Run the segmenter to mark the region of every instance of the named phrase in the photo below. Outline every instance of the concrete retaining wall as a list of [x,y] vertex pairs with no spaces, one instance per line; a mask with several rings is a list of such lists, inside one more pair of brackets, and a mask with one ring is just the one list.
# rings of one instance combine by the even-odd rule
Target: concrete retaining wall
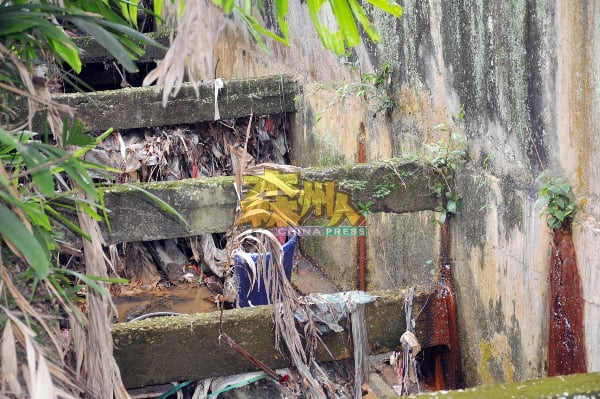
[[[216,49],[204,48],[220,61],[217,75],[227,77],[261,76],[265,71],[296,74],[304,90],[297,100],[296,132],[293,145],[295,163],[302,166],[357,161],[359,144],[364,141],[367,160],[425,152],[428,145],[448,134],[432,128],[441,123],[466,135],[470,159],[459,171],[459,190],[464,197],[464,212],[454,221],[452,253],[457,290],[465,375],[467,385],[522,380],[546,375],[546,327],[548,262],[551,235],[533,204],[539,191],[533,180],[544,169],[550,175],[565,178],[572,184],[579,209],[573,228],[584,293],[587,360],[589,370],[600,370],[600,260],[596,257],[600,216],[600,169],[595,161],[600,155],[600,138],[598,134],[600,57],[600,8],[595,2],[497,1],[429,1],[403,0],[405,14],[399,21],[376,12],[372,14],[384,39],[376,45],[367,41],[345,57],[336,57],[323,50],[310,24],[305,4],[291,4],[289,23],[293,38],[291,48],[270,43],[271,54],[262,53],[238,24],[230,22],[221,31]],[[392,110],[379,111],[380,92],[370,92],[365,100],[353,91],[342,97],[338,89],[359,83],[361,74],[377,72],[387,61],[393,72],[384,92],[396,102]],[[344,259],[348,242],[326,243],[324,250],[335,265],[333,271],[355,267]],[[386,273],[373,263],[370,284],[374,288],[390,284]],[[422,269],[423,249],[402,256],[408,264],[397,267]],[[403,225],[402,219],[378,220],[378,224]],[[341,275],[349,287],[354,283],[352,272]],[[373,261],[381,249],[371,245],[369,258]],[[391,254],[396,242],[385,242],[385,253]],[[465,120],[455,118],[464,103]],[[387,265],[398,261],[396,255],[386,258]],[[422,227],[428,230],[429,218],[422,218]],[[430,248],[431,259],[435,259],[435,248]]]

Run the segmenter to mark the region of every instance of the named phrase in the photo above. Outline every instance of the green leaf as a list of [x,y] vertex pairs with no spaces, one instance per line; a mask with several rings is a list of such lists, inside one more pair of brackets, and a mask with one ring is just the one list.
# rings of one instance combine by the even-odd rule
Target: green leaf
[[369,3],[382,10],[398,18],[402,17],[403,11],[403,7],[398,4],[394,1],[388,0],[368,0]]
[[138,28],[138,8],[139,4],[138,0],[121,0],[119,3],[123,16],[135,27]]
[[447,210],[449,213],[456,214],[457,212],[457,203],[454,201],[448,201],[447,206]]
[[64,145],[85,146],[94,144],[95,141],[93,137],[92,137],[84,131],[83,123],[80,119],[76,118],[75,119],[69,128],[66,119],[64,120],[63,141]]
[[69,20],[82,30],[95,38],[97,42],[116,58],[125,68],[129,72],[133,73],[139,71],[132,58],[132,54],[115,38],[116,37],[98,24],[81,17],[71,17]]
[[183,223],[187,226],[190,224],[183,218],[183,216],[162,199],[148,191],[139,186],[131,184],[122,184],[127,187],[141,192],[149,198],[162,209],[172,215],[176,217]]
[[240,18],[245,25],[255,41],[264,51],[269,52],[268,48],[262,39],[261,34],[271,38],[283,44],[287,45],[290,43],[286,37],[281,37],[277,35],[269,30],[263,27],[253,16],[246,13],[241,8],[236,5],[233,10],[234,15]]
[[163,4],[163,0],[154,0],[153,3],[153,7],[154,15],[156,18],[155,22],[157,27],[160,27],[162,23],[162,18],[161,20],[162,14]]
[[[29,169],[45,164],[47,162],[47,158],[35,148],[35,146],[29,143],[20,143],[14,136],[2,129],[0,129],[0,143],[14,147],[17,152],[21,155],[26,165]],[[49,196],[54,195],[54,183],[52,175],[48,169],[43,169],[31,174],[33,180],[44,195]]]
[[360,42],[360,36],[351,10],[347,0],[328,0],[331,6],[338,23],[343,39],[348,46],[357,46]]
[[234,7],[234,1],[232,0],[213,0],[213,3],[217,5],[222,8],[224,13],[229,14],[231,13]]
[[53,24],[49,23],[40,25],[40,30],[47,41],[52,51],[66,62],[78,73],[80,73],[82,65],[78,52],[78,48],[70,37],[66,34],[62,28]]
[[371,22],[369,21],[365,11],[364,10],[357,0],[349,0],[350,5],[354,14],[356,18],[361,24],[372,41],[377,42],[381,39],[378,33],[372,26]]
[[289,40],[289,29],[287,20],[288,10],[288,0],[275,0],[275,6],[278,22],[279,28],[282,33],[283,38],[287,41]]
[[73,231],[80,236],[89,241],[92,239],[82,230],[78,224],[74,223],[69,219],[65,217],[54,209],[52,206],[47,205],[43,208],[54,217],[57,221]]
[[0,36],[5,37],[19,33],[24,32],[33,28],[39,25],[39,21],[37,19],[29,18],[12,18],[8,15],[0,16]]
[[89,278],[90,276],[80,273],[67,269],[58,269],[57,272],[58,272],[74,276],[85,283],[90,289],[92,289],[104,297],[108,297],[109,296],[108,292],[106,288],[96,283],[93,279]]
[[113,128],[109,128],[97,138],[95,140],[92,145],[88,145],[83,148],[79,149],[73,153],[73,158],[79,158],[81,157],[90,150],[100,143],[113,132]]
[[333,33],[324,25],[320,22],[318,14],[320,9],[326,1],[324,0],[307,0],[310,15],[314,25],[324,46],[338,55],[342,55],[345,49],[342,35],[340,31]]
[[19,256],[23,256],[27,263],[34,271],[37,279],[43,279],[47,277],[51,267],[49,252],[38,240],[6,205],[0,202],[0,220],[3,220],[0,224],[0,234],[5,241],[9,242],[20,252]]

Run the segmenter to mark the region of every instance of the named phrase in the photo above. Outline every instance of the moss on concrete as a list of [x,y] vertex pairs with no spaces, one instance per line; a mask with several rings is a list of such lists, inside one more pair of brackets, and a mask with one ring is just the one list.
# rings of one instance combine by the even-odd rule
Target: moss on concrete
[[125,186],[114,186],[104,191],[106,207],[109,211],[110,231],[103,225],[103,234],[108,244],[123,241],[146,241],[195,235],[206,233],[228,231],[233,223],[237,201],[234,186],[234,177],[216,177],[210,178],[186,179],[175,181],[144,183],[136,186],[160,198],[178,212],[188,222],[187,226],[175,216],[162,209],[154,200],[139,190]]
[[[184,223],[174,215],[161,208],[157,202],[140,190],[122,185],[116,185],[104,190],[104,197],[111,229],[103,225],[103,235],[108,244],[125,241],[145,241],[190,236],[205,233],[224,232],[230,230],[234,220],[237,198],[234,187],[234,176],[209,178],[185,179],[173,181],[142,183],[135,186],[159,198],[178,212],[188,224]],[[350,201],[356,207],[359,202],[374,201],[372,212],[392,212],[403,213],[435,208],[437,202],[430,189],[434,176],[428,176],[418,165],[391,161],[369,164],[351,165],[323,168],[312,168],[301,170],[300,174],[303,179],[319,181],[356,181],[360,178],[366,183],[364,187],[348,186],[351,196]],[[374,190],[378,181],[389,174],[392,169],[403,171],[410,170],[411,176],[403,180],[405,184],[399,184],[384,198],[378,199],[374,198]]]
[[[338,166],[314,167],[303,169],[302,178],[318,181],[339,181],[338,187],[352,196],[352,203],[356,206],[360,203],[372,202],[370,212],[383,212],[404,213],[425,210],[433,210],[437,205],[437,199],[433,193],[432,187],[442,177],[424,163],[391,160],[357,164]],[[389,193],[383,196],[377,196],[377,190],[380,185],[386,185],[389,189]]]
[[506,399],[593,399],[600,398],[600,373],[590,373],[548,378],[542,378],[530,381],[477,387],[465,390],[449,391],[443,391],[411,396],[408,398],[424,398],[422,397],[434,398],[438,397],[446,399],[479,399],[483,398]]
[[[114,354],[120,368],[126,387],[135,387],[191,379],[198,379],[252,371],[256,368],[230,348],[225,342],[219,339],[219,312],[156,318],[129,323],[121,323],[113,326]],[[272,316],[273,306],[259,306],[252,308],[228,310],[223,313],[223,330],[239,344],[255,356],[273,368],[289,366],[289,359],[276,351],[274,347],[274,329]],[[406,294],[405,290],[373,292],[380,297],[375,303],[366,305],[365,318],[371,353],[381,353],[398,349],[400,336],[405,330],[404,298]],[[353,352],[348,333],[344,332],[337,334],[324,334],[322,338],[328,350],[319,347],[319,361],[339,360],[351,357]],[[428,302],[430,289],[420,289],[415,298],[415,305],[417,310]],[[416,331],[418,336],[427,334],[427,324],[417,319]]]
[[[215,115],[214,82],[209,82],[198,85],[198,96],[191,83],[184,83],[177,97],[171,99],[164,108],[162,104],[162,93],[156,91],[156,87],[136,87],[82,94],[78,93],[53,95],[53,99],[60,103],[67,104],[74,108],[76,116],[80,118],[88,129],[95,131],[105,130],[111,127],[117,129],[124,129],[213,121]],[[230,119],[246,116],[252,113],[259,115],[292,112],[296,110],[293,99],[296,91],[296,82],[288,76],[278,75],[250,79],[225,81],[224,86],[219,92],[218,103],[221,119]],[[36,127],[42,124],[41,115],[34,123]]]

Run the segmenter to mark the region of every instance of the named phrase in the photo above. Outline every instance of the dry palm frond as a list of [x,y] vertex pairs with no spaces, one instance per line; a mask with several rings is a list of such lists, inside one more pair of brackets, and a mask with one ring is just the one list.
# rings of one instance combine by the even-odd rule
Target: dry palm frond
[[[249,168],[246,155],[252,119],[252,115],[247,127],[245,144],[241,151],[230,151],[236,179],[235,187],[238,198],[237,212],[232,231],[233,239],[229,240],[227,248],[228,265],[233,264],[232,257],[237,256],[242,258],[246,262],[250,269],[251,290],[256,281],[263,281],[265,285],[265,291],[275,310],[274,320],[275,324],[275,346],[280,351],[280,340],[284,340],[292,361],[298,371],[310,398],[325,398],[324,386],[332,398],[337,397],[333,385],[328,379],[326,374],[313,359],[317,332],[316,328],[309,331],[306,338],[311,356],[307,357],[302,338],[296,327],[294,312],[297,306],[296,296],[294,290],[285,273],[283,262],[283,247],[275,235],[266,229],[252,229],[237,233],[240,223],[244,216],[241,206],[243,187],[243,178]],[[251,169],[256,172],[263,171],[266,167],[271,166],[276,169],[295,172],[297,168],[287,166],[271,165],[260,165]],[[257,256],[256,263],[243,249],[246,242],[251,243]],[[237,345],[228,344],[237,350]],[[268,264],[266,254],[270,254]],[[316,375],[316,378],[311,371],[311,367]]]
[[[164,9],[167,22],[176,26],[177,32],[169,47],[165,57],[154,70],[149,73],[143,82],[144,86],[150,85],[156,81],[157,92],[163,89],[163,107],[167,103],[169,95],[176,96],[187,73],[194,84],[197,76],[207,79],[212,78],[215,65],[213,52],[219,35],[227,19],[226,15],[210,1],[200,0],[178,0],[164,3]],[[186,12],[181,12],[184,6]],[[194,88],[198,90],[195,83]]]
[[[100,292],[90,289],[87,296],[88,313],[87,348],[84,360],[85,370],[87,374],[87,384],[89,388],[97,397],[121,399],[127,399],[129,396],[123,384],[118,366],[112,354],[112,338],[109,321],[109,312],[114,306],[109,296],[104,292]],[[103,238],[97,221],[84,211],[79,208],[78,213],[80,227],[90,237],[90,241],[84,239],[83,243],[86,268],[86,273],[101,277],[108,277],[106,259],[102,248]],[[103,283],[99,282],[99,286],[103,287]]]
[[[19,74],[21,80],[25,86],[25,90],[21,90],[15,87],[2,83],[2,88],[12,92],[27,99],[28,107],[28,112],[27,121],[19,126],[13,126],[12,130],[16,131],[21,130],[27,126],[31,129],[33,118],[38,109],[39,104],[46,105],[50,113],[56,116],[59,112],[64,113],[69,115],[73,115],[73,110],[69,106],[52,101],[49,95],[47,88],[43,87],[35,86],[33,82],[33,78],[30,72],[23,62],[21,62],[13,52],[8,50],[4,45],[0,43],[0,54],[2,54],[12,63]],[[63,131],[58,130],[59,134]]]
[[[47,348],[41,345],[37,335],[30,326],[20,319],[22,315],[1,305],[0,308],[7,318],[2,337],[2,343],[0,347],[0,354],[2,361],[0,380],[0,394],[4,397],[29,397],[33,399],[56,398],[60,397],[74,399],[81,391],[69,379],[62,367],[56,367],[47,357]],[[17,351],[17,343],[24,351]],[[3,272],[3,278],[6,278],[6,272],[2,266]],[[18,356],[24,356],[26,363],[21,360]],[[61,358],[60,353],[52,358]],[[23,364],[19,368],[19,362]]]

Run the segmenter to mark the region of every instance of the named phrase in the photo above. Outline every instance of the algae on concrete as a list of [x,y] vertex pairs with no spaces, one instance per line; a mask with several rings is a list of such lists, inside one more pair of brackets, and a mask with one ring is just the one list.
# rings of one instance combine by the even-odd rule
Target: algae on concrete
[[[136,184],[137,189],[123,185],[116,185],[104,190],[104,199],[110,224],[110,232],[107,226],[102,226],[103,236],[108,244],[125,241],[146,241],[191,236],[206,233],[219,233],[229,231],[233,225],[237,203],[233,175],[223,177],[187,179],[172,181],[142,183]],[[416,164],[389,161],[369,164],[349,165],[324,168],[309,168],[300,170],[300,178],[313,181],[336,181],[365,179],[365,189],[359,190],[354,186],[350,191],[352,204],[372,200],[374,188],[381,177],[390,173],[391,168],[402,171],[410,171],[411,175],[391,190],[390,194],[383,198],[375,199],[372,212],[390,212],[403,213],[419,211],[425,209],[432,210],[437,205],[437,201],[430,188],[437,177]],[[145,190],[167,203],[187,221],[187,225],[175,216],[163,209],[153,200],[138,189]]]
[[[109,128],[120,129],[128,129],[210,121],[215,120],[215,94],[213,82],[199,84],[196,91],[192,83],[184,83],[177,96],[169,101],[165,108],[162,103],[162,94],[156,91],[156,87],[137,87],[88,93],[57,94],[52,96],[53,100],[75,108],[75,115],[83,121],[85,127],[93,131],[101,131]],[[219,93],[218,104],[221,119],[229,119],[247,116],[251,114],[260,115],[295,112],[293,97],[297,89],[295,80],[287,76],[278,75],[240,80],[227,80]],[[38,127],[43,125],[42,114],[34,120],[34,126]]]
[[448,391],[442,391],[410,396],[407,398],[433,398],[456,399],[479,399],[483,398],[506,399],[596,399],[600,398],[600,373],[595,373],[579,374],[564,376],[544,378],[522,382],[484,386],[477,387],[464,390]]
[[[163,317],[113,325],[114,354],[122,374],[123,382],[128,388],[192,379],[199,379],[254,371],[255,367],[244,359],[227,345],[219,340],[219,311],[200,314]],[[223,312],[223,330],[239,344],[271,368],[290,366],[289,358],[280,354],[274,346],[273,306],[258,306],[251,308],[228,310]],[[365,323],[368,333],[370,353],[381,353],[398,349],[400,336],[405,330],[404,300],[407,290],[372,292],[378,298],[376,302],[365,305]],[[323,334],[322,338],[329,351],[321,347],[318,351],[318,360],[324,362],[349,358],[353,353],[348,332]],[[425,306],[431,294],[430,287],[419,289],[414,301],[416,309]],[[420,336],[427,336],[427,324],[417,320],[416,333]]]

